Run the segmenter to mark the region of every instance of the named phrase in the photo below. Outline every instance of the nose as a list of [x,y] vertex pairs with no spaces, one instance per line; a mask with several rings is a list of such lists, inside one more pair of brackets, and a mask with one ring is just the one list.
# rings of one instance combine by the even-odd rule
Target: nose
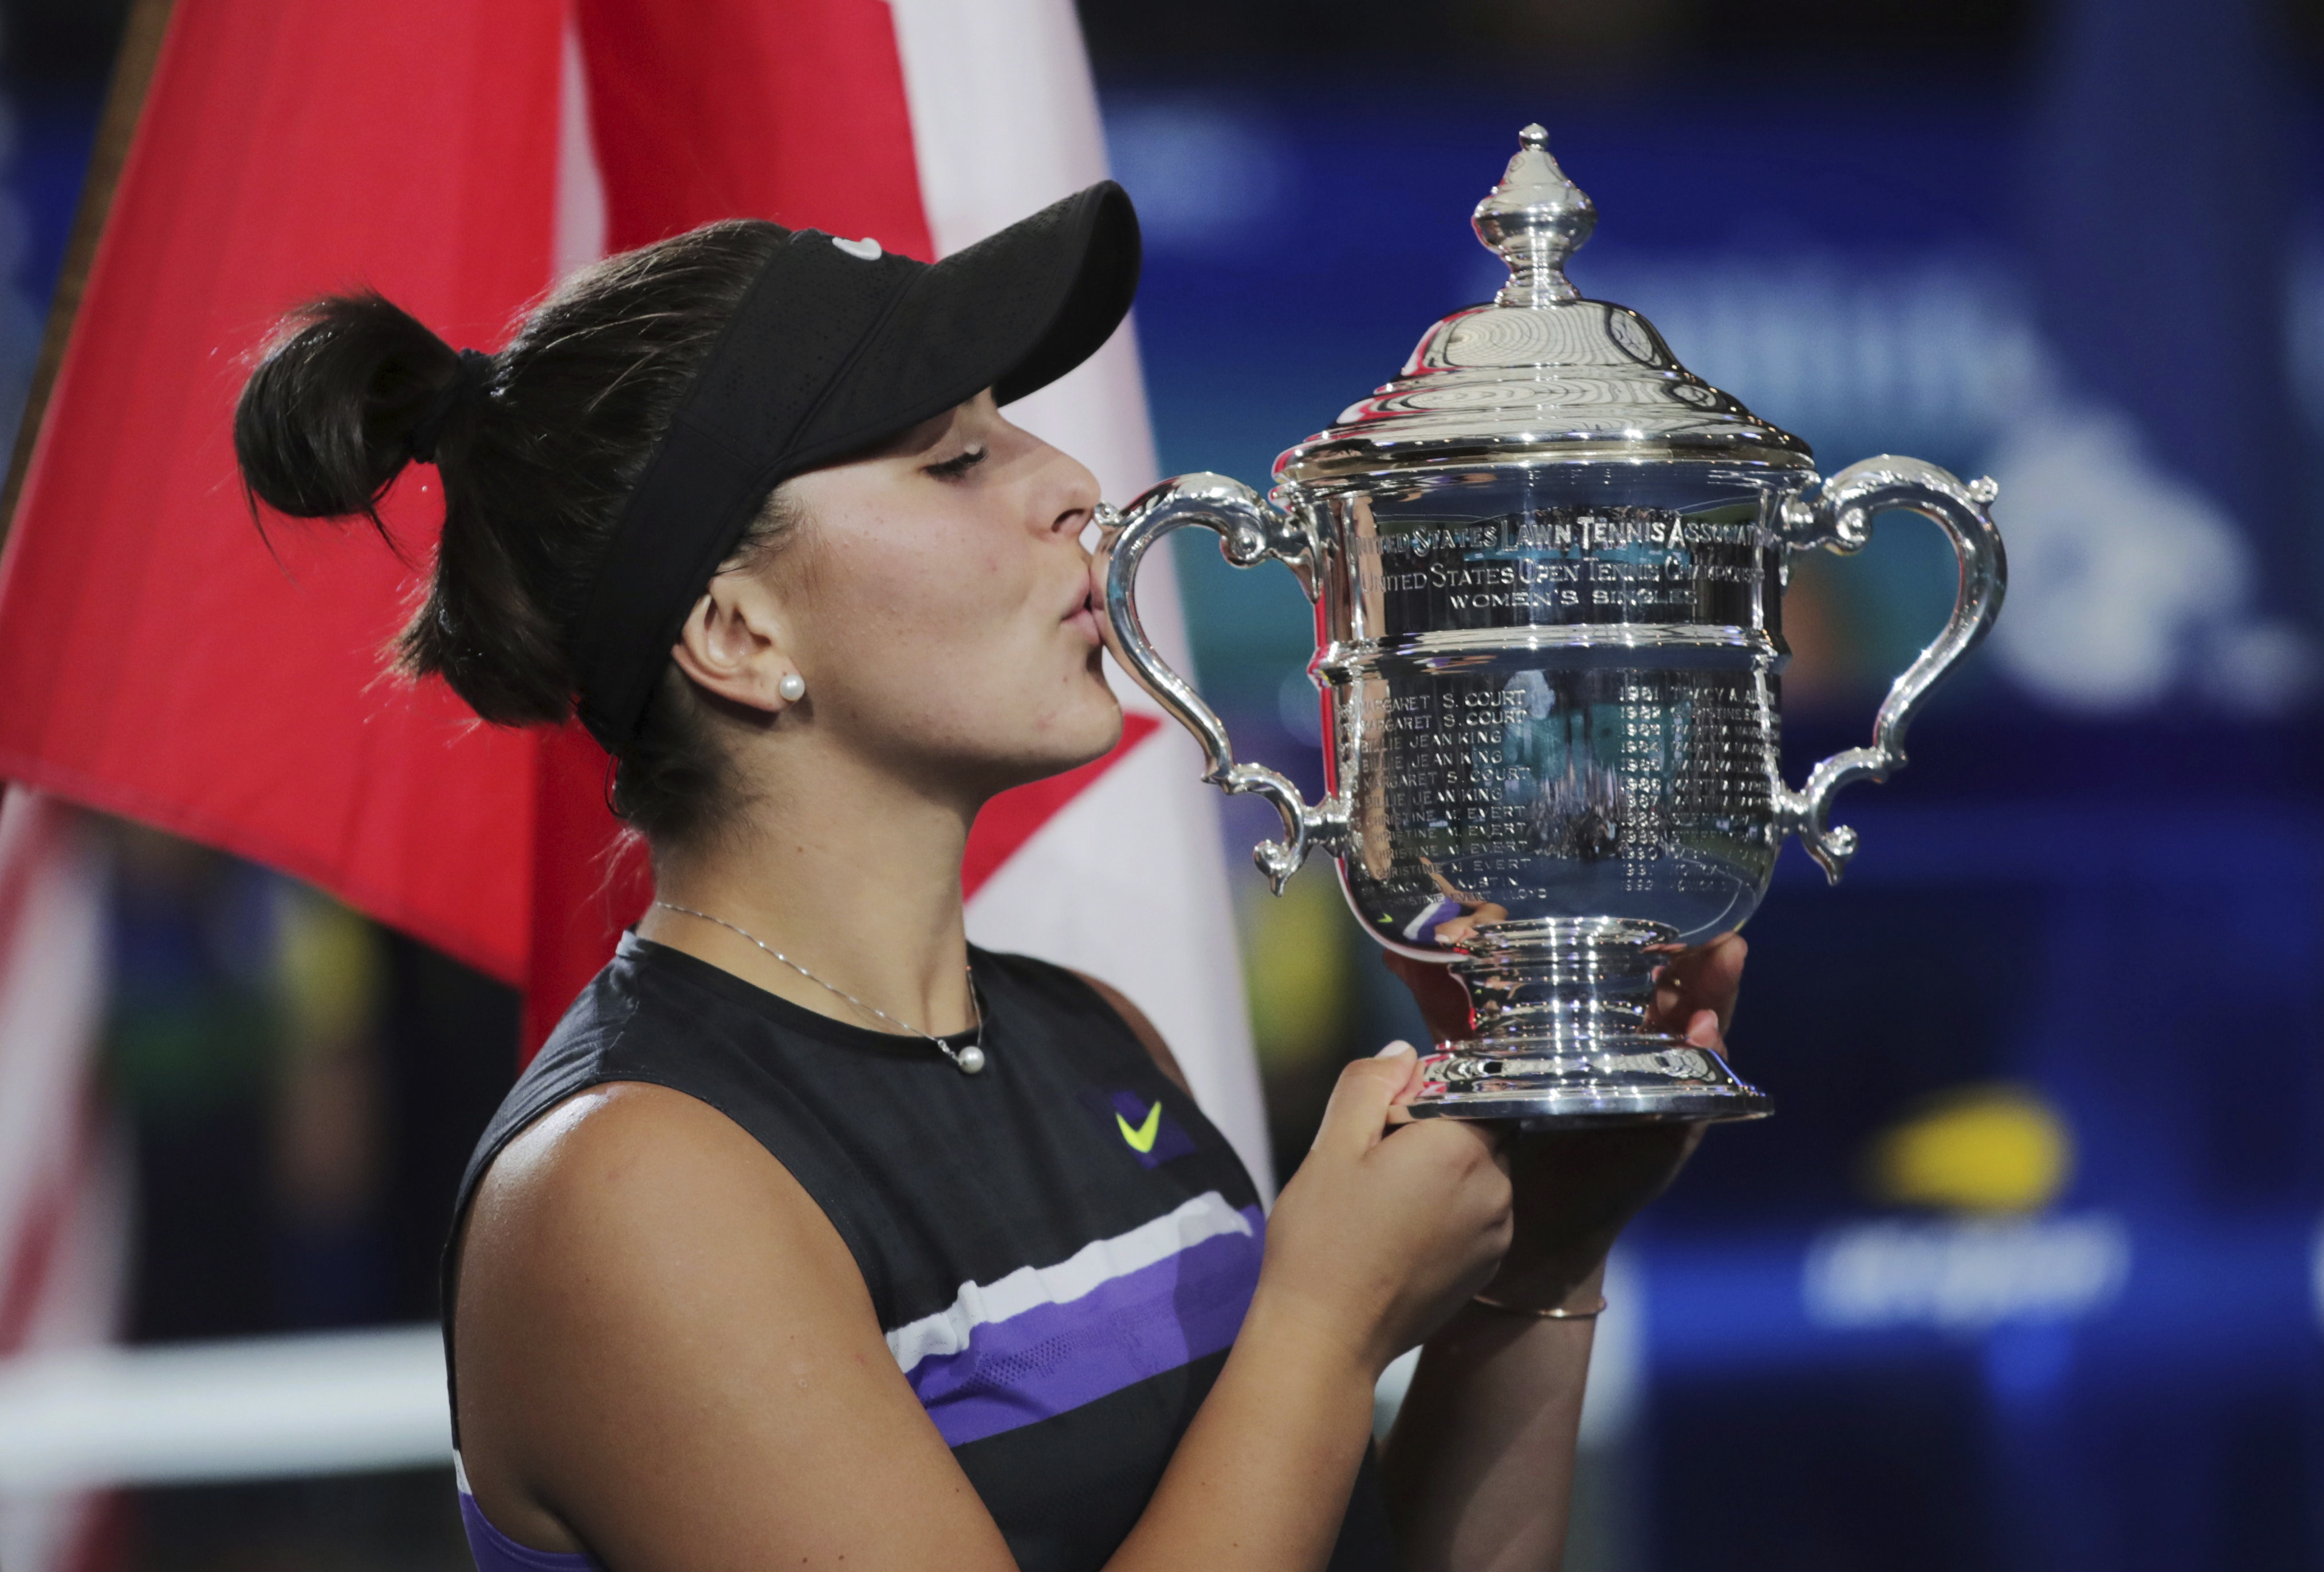
[[1019,448],[1017,456],[1032,467],[1034,476],[1029,491],[1034,503],[1031,517],[1044,522],[1038,526],[1048,536],[1078,541],[1087,532],[1102,496],[1102,487],[1090,469],[1076,459],[1003,417],[996,417],[995,439]]
[[1044,477],[1050,506],[1048,530],[1053,535],[1078,541],[1089,531],[1102,493],[1095,476],[1084,464],[1059,450],[1050,448],[1047,453],[1048,472]]

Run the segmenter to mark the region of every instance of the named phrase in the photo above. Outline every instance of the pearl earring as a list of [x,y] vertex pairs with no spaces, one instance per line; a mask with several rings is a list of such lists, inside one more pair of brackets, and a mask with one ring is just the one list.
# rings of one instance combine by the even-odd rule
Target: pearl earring
[[804,678],[797,672],[785,673],[778,684],[778,690],[781,698],[787,701],[797,702],[804,697],[807,686]]

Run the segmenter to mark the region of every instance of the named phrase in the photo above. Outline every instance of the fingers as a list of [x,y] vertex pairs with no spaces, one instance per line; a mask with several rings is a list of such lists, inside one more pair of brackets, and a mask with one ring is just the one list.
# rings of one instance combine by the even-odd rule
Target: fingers
[[1360,1157],[1381,1139],[1393,1099],[1403,1090],[1416,1068],[1418,1053],[1407,1043],[1393,1042],[1373,1059],[1354,1061],[1343,1068],[1335,1086],[1311,1150],[1351,1158]]
[[1403,1121],[1409,1127],[1395,1131],[1396,1143],[1389,1149],[1397,1161],[1450,1161],[1459,1165],[1489,1165],[1507,1177],[1511,1161],[1507,1133],[1511,1127],[1500,1122],[1448,1118]]
[[1399,1040],[1386,1046],[1376,1058],[1382,1060],[1404,1065],[1403,1077],[1391,1096],[1391,1107],[1408,1103],[1418,1096],[1425,1078],[1422,1068],[1422,1056],[1409,1044]]
[[1722,1035],[1731,1025],[1748,948],[1747,941],[1738,933],[1730,932],[1713,941],[1695,956],[1692,982],[1695,1005],[1715,1011]]
[[1657,976],[1655,998],[1655,1013],[1659,1022],[1671,1027],[1690,1023],[1696,1011],[1708,1010],[1714,1013],[1721,1037],[1730,1027],[1748,947],[1739,934],[1729,932],[1707,944],[1673,957]]

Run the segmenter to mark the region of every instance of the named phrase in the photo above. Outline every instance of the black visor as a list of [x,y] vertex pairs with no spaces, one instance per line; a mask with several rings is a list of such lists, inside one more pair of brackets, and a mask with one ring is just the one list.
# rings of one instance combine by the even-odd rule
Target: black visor
[[1141,260],[1137,219],[1126,193],[1110,180],[1086,189],[933,265],[809,229],[790,234],[756,277],[681,403],[629,500],[571,633],[581,719],[600,744],[616,754],[634,738],[687,615],[776,485],[788,477],[879,444],[991,387],[1004,403],[1056,381],[1100,348],[1129,311]]

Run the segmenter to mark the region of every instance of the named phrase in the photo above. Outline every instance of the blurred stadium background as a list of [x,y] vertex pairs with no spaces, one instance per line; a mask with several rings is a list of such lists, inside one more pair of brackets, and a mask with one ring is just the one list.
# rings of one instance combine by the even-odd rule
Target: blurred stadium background
[[[1866,849],[1836,891],[1792,850],[1757,920],[1736,1051],[1783,1108],[1776,1123],[1722,1131],[1624,1246],[1593,1391],[1574,1572],[2324,1567],[2324,772],[2317,730],[2324,555],[2316,458],[2324,432],[2324,11],[2262,0],[1082,0],[1115,168],[1144,215],[1151,260],[1138,318],[1164,467],[1264,477],[1275,455],[1392,374],[1425,325],[1493,287],[1465,218],[1531,119],[1602,214],[1575,282],[1646,313],[1690,367],[1812,442],[1826,468],[1890,450],[1997,477],[2014,579],[2000,632],[1916,729],[1911,770],[1845,802]],[[96,1568],[447,1569],[466,1565],[429,1418],[394,1406],[427,1358],[434,1255],[458,1166],[512,1073],[516,1002],[501,988],[272,874],[132,827],[100,826],[108,1169],[133,1198],[124,1334],[163,1382],[204,1340],[392,1329],[324,1347],[377,1371],[378,1445],[290,1459],[222,1445],[204,1480],[11,1451],[0,1420],[0,1567],[50,1566],[52,1492],[116,1478],[79,1556]],[[5,0],[0,18],[0,427],[20,408],[125,6],[115,0]],[[1268,810],[1222,805],[1280,1170],[1296,1163],[1335,1066],[1417,1023],[1318,867],[1273,900],[1242,860]],[[1950,599],[1950,558],[1934,530],[1893,521],[1858,559],[1802,561],[1790,591],[1789,771],[1848,743]],[[1318,786],[1307,608],[1286,574],[1238,573],[1197,545],[1181,560],[1203,684],[1246,752]],[[0,1414],[42,1401],[0,1371]]]

